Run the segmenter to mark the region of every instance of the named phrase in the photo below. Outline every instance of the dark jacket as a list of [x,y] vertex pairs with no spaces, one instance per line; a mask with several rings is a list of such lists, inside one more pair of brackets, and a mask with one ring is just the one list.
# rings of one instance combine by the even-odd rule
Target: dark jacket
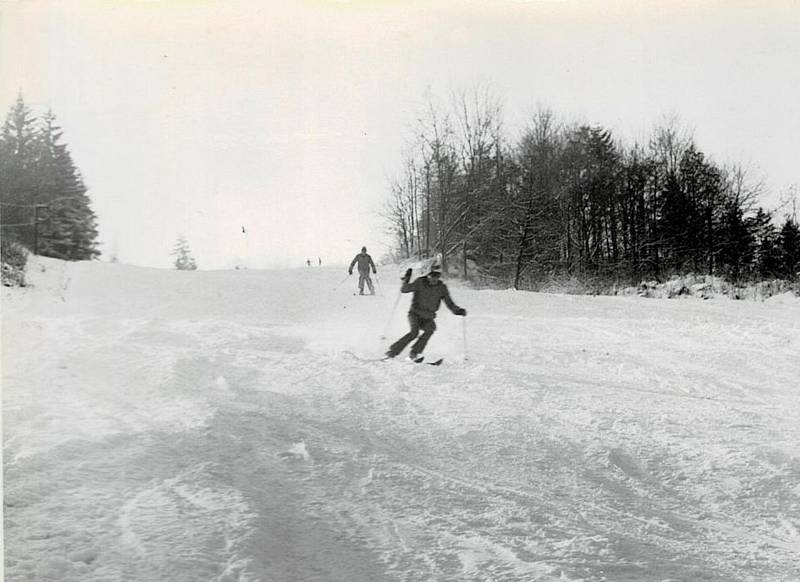
[[424,319],[434,319],[443,299],[449,309],[456,314],[461,310],[452,300],[446,285],[441,281],[432,285],[426,275],[418,278],[412,282],[404,280],[401,290],[402,293],[414,292],[410,312],[415,314]]
[[353,266],[358,262],[358,269],[359,273],[368,274],[371,266],[373,273],[377,272],[376,271],[376,267],[371,257],[368,253],[363,252],[356,255],[352,261],[349,267],[349,271],[352,272]]

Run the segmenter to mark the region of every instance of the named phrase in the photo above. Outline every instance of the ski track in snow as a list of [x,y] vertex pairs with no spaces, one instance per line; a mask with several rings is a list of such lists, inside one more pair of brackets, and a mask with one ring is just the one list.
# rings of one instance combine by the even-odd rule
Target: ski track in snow
[[800,575],[800,301],[746,302],[562,296],[502,291],[473,291],[449,282],[455,300],[470,311],[465,323],[442,308],[428,358],[445,357],[441,368],[401,361],[368,362],[406,331],[407,295],[391,313],[397,291],[395,272],[382,268],[376,296],[352,296],[355,276],[337,290],[341,269],[180,273],[113,265],[36,259],[29,276],[35,287],[3,291],[3,440],[6,580],[49,581],[360,581],[705,581],[792,582]]

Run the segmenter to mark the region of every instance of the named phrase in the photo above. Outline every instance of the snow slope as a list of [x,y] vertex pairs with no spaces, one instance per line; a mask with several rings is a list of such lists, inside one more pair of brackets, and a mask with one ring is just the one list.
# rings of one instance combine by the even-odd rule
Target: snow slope
[[408,296],[398,297],[398,273],[381,270],[377,296],[355,297],[356,275],[341,285],[344,269],[312,268],[281,271],[181,272],[38,259],[27,275],[35,288],[2,290],[2,336],[5,574],[8,581],[511,581],[798,581],[800,574],[800,304],[795,300],[747,302],[563,296],[505,291],[474,291],[449,283],[455,301],[470,311],[464,320],[442,309],[427,355],[447,358],[441,368],[396,361],[367,363],[404,331]]

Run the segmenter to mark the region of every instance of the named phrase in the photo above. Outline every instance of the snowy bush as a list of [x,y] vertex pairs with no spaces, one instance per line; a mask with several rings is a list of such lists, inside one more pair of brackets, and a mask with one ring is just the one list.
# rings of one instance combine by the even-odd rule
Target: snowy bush
[[[677,298],[692,298],[705,299],[718,298],[758,300],[762,301],[772,297],[781,296],[787,300],[800,297],[800,281],[790,281],[778,279],[754,282],[732,283],[719,276],[690,274],[684,275],[676,275],[665,281],[649,280],[640,282],[637,286],[633,281],[623,281],[609,277],[568,275],[554,273],[540,274],[523,276],[519,290],[546,293],[576,295],[612,295],[670,299]],[[475,289],[506,289],[513,288],[513,281],[511,277],[497,277],[476,266],[470,265],[469,279],[461,282]],[[460,265],[450,264],[449,275],[454,278],[462,277]]]
[[29,252],[23,245],[3,237],[0,241],[0,246],[2,257],[2,284],[5,286],[25,286],[25,268]]
[[707,275],[685,275],[676,276],[665,282],[643,281],[638,287],[621,289],[618,294],[625,295],[637,295],[641,297],[656,298],[667,298],[690,297],[705,299],[716,297],[726,297],[732,299],[764,300],[773,296],[790,293],[800,298],[800,283],[777,279],[764,281],[740,284],[731,283],[720,277]]

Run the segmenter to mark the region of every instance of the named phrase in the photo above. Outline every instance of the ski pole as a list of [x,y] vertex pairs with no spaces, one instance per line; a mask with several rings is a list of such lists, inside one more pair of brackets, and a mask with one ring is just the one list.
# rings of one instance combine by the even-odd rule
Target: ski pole
[[393,315],[400,300],[403,291],[398,291],[398,293],[386,324],[383,332],[380,339],[386,339],[386,335],[387,333],[393,317]]
[[334,292],[336,290],[349,278],[350,274],[349,274],[333,288]]
[[468,360],[467,353],[467,344],[466,321],[466,317],[462,317],[462,331],[463,345],[464,361]]

